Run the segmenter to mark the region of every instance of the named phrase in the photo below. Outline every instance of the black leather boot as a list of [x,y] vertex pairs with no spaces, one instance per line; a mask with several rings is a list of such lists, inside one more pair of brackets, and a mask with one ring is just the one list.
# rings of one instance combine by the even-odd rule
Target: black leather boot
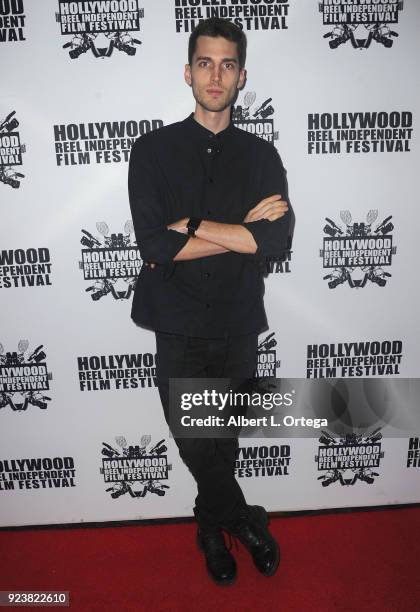
[[248,512],[236,520],[224,526],[226,530],[240,541],[247,549],[251,554],[255,565],[259,572],[266,576],[273,576],[278,567],[280,559],[280,553],[278,544],[268,530],[268,516],[266,510],[260,506],[248,506]]
[[197,545],[204,554],[206,562],[207,569],[210,576],[217,584],[223,586],[233,584],[236,578],[236,564],[235,560],[227,548],[225,544],[223,532],[219,528],[205,529],[198,528],[197,533]]

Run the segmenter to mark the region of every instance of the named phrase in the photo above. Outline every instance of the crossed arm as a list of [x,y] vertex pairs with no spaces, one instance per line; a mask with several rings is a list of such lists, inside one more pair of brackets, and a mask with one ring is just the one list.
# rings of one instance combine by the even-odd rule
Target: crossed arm
[[[196,232],[196,238],[190,238],[186,244],[177,254],[174,258],[175,261],[184,261],[231,251],[242,253],[256,253],[257,245],[254,238],[249,230],[241,225],[221,223],[207,220],[203,220]],[[248,212],[243,222],[252,222],[263,219],[273,221],[285,215],[288,209],[287,201],[282,200],[280,193],[264,199]],[[171,230],[186,234],[188,218],[184,218],[168,226]]]
[[129,192],[132,215],[137,241],[141,248],[142,257],[146,265],[165,264],[175,261],[186,261],[223,253],[231,251],[253,257],[263,257],[281,252],[286,241],[289,221],[288,206],[280,193],[284,194],[287,189],[284,172],[279,156],[275,149],[269,149],[264,162],[264,174],[261,181],[265,194],[275,193],[263,199],[247,213],[242,223],[230,224],[207,220],[202,221],[194,238],[188,237],[187,226],[189,218],[183,218],[169,225],[163,224],[161,220],[160,197],[153,156],[150,150],[143,151],[143,139],[139,139],[133,147],[129,167]]

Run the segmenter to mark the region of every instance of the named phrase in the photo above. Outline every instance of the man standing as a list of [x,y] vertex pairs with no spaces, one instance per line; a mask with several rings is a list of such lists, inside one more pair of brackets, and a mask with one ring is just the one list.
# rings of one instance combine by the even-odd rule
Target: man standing
[[[159,391],[166,419],[169,425],[169,378],[209,377],[251,378],[255,372],[258,334],[268,328],[263,302],[265,257],[282,255],[287,244],[289,220],[284,169],[274,146],[233,126],[231,122],[231,106],[245,79],[246,37],[240,29],[227,20],[212,18],[200,23],[190,36],[185,78],[196,101],[195,112],[186,119],[142,136],[133,146],[129,168],[129,196],[135,232],[143,262],[133,301],[132,316],[135,322],[156,332],[156,368]],[[279,563],[278,545],[268,530],[267,513],[263,507],[247,505],[234,473],[237,438],[205,439],[175,439],[181,456],[197,482],[198,491],[194,511],[198,523],[197,542],[205,556],[208,572],[217,584],[232,584],[236,575],[235,560],[225,545],[223,530],[237,537],[250,552],[258,571],[267,576],[273,575]]]

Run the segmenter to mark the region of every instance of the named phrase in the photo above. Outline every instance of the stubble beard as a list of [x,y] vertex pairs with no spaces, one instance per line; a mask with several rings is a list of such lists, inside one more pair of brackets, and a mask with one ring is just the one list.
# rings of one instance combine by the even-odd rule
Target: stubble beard
[[192,84],[192,89],[193,95],[197,103],[204,109],[210,112],[222,112],[227,108],[231,106],[236,96],[237,91],[236,87],[231,91],[223,90],[227,92],[222,95],[222,99],[216,99],[212,100],[210,95],[205,92],[202,96],[193,83]]

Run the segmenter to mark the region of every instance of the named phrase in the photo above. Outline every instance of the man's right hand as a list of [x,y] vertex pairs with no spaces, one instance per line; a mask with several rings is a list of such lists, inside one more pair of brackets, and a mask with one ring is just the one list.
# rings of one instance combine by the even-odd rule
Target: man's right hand
[[285,215],[288,209],[288,205],[286,201],[282,199],[281,194],[276,194],[260,201],[254,208],[249,210],[243,222],[252,222],[267,218],[269,221],[273,221]]

